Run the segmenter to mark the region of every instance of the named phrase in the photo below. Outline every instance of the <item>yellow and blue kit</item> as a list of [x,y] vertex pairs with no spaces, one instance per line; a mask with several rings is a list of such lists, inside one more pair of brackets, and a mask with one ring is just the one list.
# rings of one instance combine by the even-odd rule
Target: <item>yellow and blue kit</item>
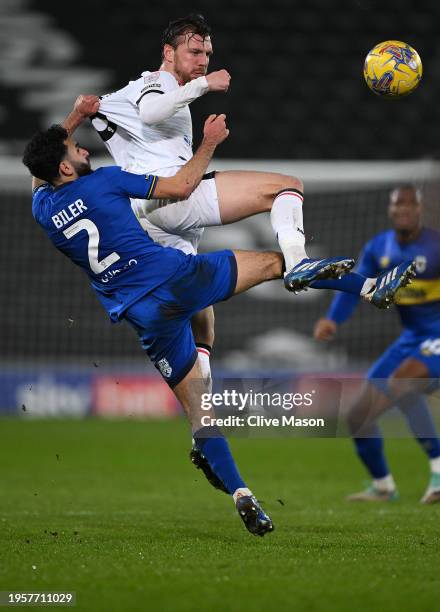
[[[372,366],[368,374],[368,379],[386,379],[407,358],[414,358],[425,363],[432,378],[440,377],[440,232],[423,227],[417,238],[410,242],[399,242],[395,231],[391,229],[377,235],[365,245],[360,257],[357,272],[370,278],[381,274],[405,261],[412,260],[416,262],[417,276],[410,285],[399,290],[396,297],[396,305],[404,331],[399,337]],[[340,324],[347,320],[351,315],[359,300],[358,296],[342,293],[335,296],[326,317]]]

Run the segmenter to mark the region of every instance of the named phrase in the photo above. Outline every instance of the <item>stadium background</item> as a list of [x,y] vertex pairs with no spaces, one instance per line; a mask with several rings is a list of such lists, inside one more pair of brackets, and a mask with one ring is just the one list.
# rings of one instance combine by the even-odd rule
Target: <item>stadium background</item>
[[[132,331],[123,325],[111,326],[82,274],[53,250],[30,214],[29,180],[18,158],[28,137],[37,128],[63,119],[78,93],[105,93],[118,88],[145,69],[158,67],[160,56],[160,33],[169,20],[194,9],[202,12],[213,26],[214,54],[210,70],[226,67],[232,73],[232,86],[227,95],[206,95],[191,105],[197,143],[203,118],[211,112],[226,112],[232,136],[220,147],[214,168],[250,167],[289,172],[304,177],[306,189],[305,221],[310,255],[356,255],[364,242],[387,225],[386,204],[390,187],[403,180],[416,180],[426,193],[426,224],[438,228],[437,158],[440,146],[436,102],[439,98],[440,39],[436,35],[440,7],[430,0],[390,2],[359,0],[292,2],[275,0],[269,5],[251,0],[203,2],[191,6],[169,0],[158,2],[126,1],[122,3],[78,0],[71,9],[45,0],[2,0],[0,7],[0,161],[1,169],[0,200],[4,213],[0,231],[2,250],[0,320],[1,344],[0,409],[25,414],[82,414],[90,410],[105,412],[118,392],[117,410],[124,414],[175,410],[162,382],[143,378],[154,371],[142,355]],[[322,347],[310,339],[314,321],[325,312],[332,294],[313,291],[297,296],[289,295],[275,282],[216,307],[216,341],[213,361],[216,372],[253,373],[317,371],[362,371],[396,335],[399,329],[395,312],[380,313],[363,304],[333,345]],[[410,98],[389,103],[370,94],[362,78],[363,55],[378,41],[394,38],[406,40],[418,50],[424,62],[424,85]],[[273,248],[275,244],[267,215],[235,225],[206,231],[202,248]],[[91,129],[83,128],[78,139],[107,164],[102,145]]]

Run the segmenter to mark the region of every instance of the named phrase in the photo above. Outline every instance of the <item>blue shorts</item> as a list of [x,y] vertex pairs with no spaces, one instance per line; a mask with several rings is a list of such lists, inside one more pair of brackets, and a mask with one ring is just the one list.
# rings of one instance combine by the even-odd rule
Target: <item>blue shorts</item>
[[136,302],[125,312],[124,317],[135,329],[140,339],[143,348],[169,385],[174,388],[183,379],[192,368],[197,358],[197,353],[190,321],[193,315],[208,306],[231,297],[235,290],[237,279],[237,264],[234,254],[229,250],[200,255],[187,255],[183,270],[162,285]]
[[377,386],[381,387],[386,379],[398,368],[403,361],[409,358],[415,359],[425,364],[428,369],[430,378],[435,379],[440,378],[440,335],[413,334],[405,331],[383,354],[372,366],[369,371],[367,377],[369,381],[374,381]]

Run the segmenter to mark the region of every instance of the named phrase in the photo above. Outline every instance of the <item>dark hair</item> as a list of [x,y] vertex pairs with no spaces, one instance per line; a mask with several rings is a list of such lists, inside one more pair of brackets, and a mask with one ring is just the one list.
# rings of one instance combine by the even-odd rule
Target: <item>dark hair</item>
[[66,157],[67,151],[67,147],[64,141],[68,138],[68,131],[60,125],[55,124],[45,131],[40,131],[35,134],[28,143],[25,148],[22,160],[23,164],[28,168],[33,176],[39,179],[52,183],[59,175],[59,166],[62,160]]
[[202,14],[192,13],[184,17],[179,18],[170,22],[164,31],[162,37],[162,49],[165,44],[170,44],[175,50],[178,45],[178,38],[183,35],[189,33],[195,35],[199,35],[204,39],[211,35],[211,29]]

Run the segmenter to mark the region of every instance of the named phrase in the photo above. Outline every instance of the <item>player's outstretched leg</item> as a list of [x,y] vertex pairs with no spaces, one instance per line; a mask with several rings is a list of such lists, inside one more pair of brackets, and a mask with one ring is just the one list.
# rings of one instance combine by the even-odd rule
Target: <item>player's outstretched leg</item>
[[218,198],[220,216],[222,224],[229,224],[260,213],[270,212],[270,221],[284,258],[286,272],[308,257],[305,250],[305,237],[303,223],[303,183],[299,178],[276,173],[237,171],[217,172],[215,179]]
[[292,268],[284,277],[284,284],[286,289],[295,293],[305,290],[315,282],[322,280],[339,279],[350,271],[355,264],[354,259],[337,257],[322,259],[310,259],[306,258]]
[[378,277],[376,281],[376,288],[370,293],[365,296],[367,300],[380,309],[385,309],[390,307],[398,290],[410,284],[416,275],[416,265],[414,261],[407,261]]
[[337,279],[320,280],[309,283],[310,287],[318,289],[331,289],[362,296],[368,302],[380,309],[389,308],[394,301],[398,290],[410,284],[416,275],[415,266],[415,262],[406,262],[396,267],[380,276],[376,279],[372,278],[367,278],[355,272],[348,273]]
[[[202,416],[214,419],[214,414],[210,411],[202,410],[202,394],[208,391],[207,384],[203,377],[198,359],[186,377],[173,390],[181,403],[190,421],[193,432],[194,443],[200,457],[208,464],[209,470],[203,470],[209,481],[217,488],[224,490],[232,496],[240,517],[251,534],[263,536],[274,529],[272,521],[260,506],[238,471],[226,440],[216,425],[203,426]],[[245,502],[252,499],[252,503]],[[204,468],[200,465],[196,467]]]

